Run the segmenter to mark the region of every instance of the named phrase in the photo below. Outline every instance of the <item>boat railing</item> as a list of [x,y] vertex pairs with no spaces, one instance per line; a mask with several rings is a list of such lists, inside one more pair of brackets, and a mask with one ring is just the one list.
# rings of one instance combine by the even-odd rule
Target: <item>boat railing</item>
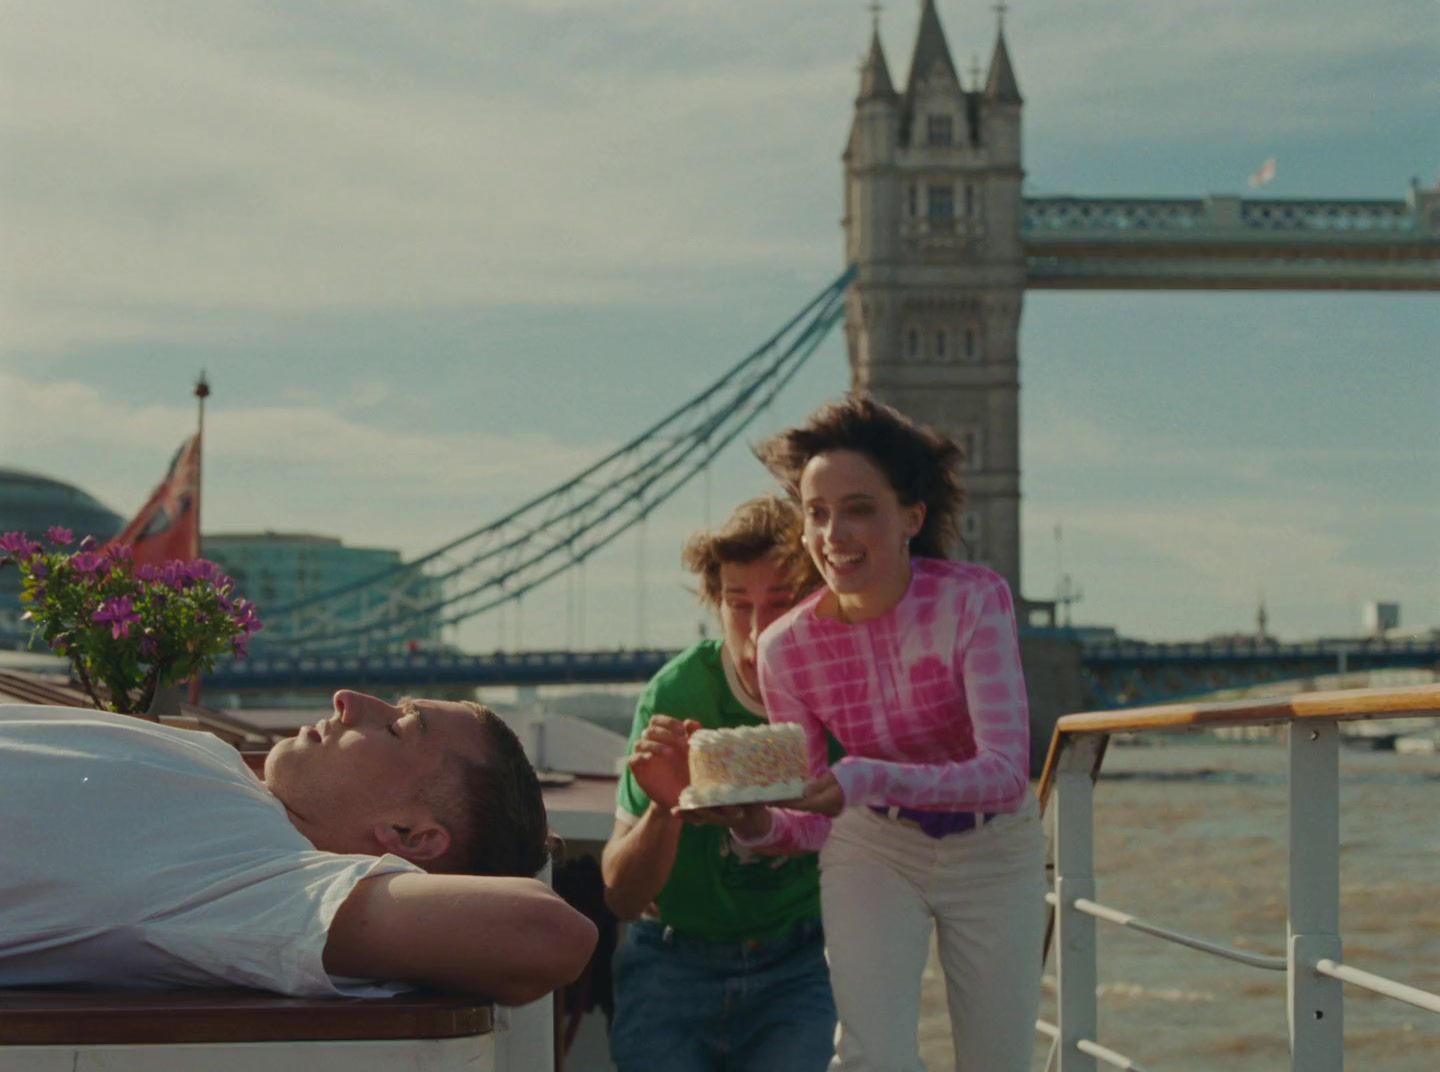
[[[1439,1014],[1440,996],[1344,963],[1339,925],[1339,722],[1380,718],[1415,718],[1440,716],[1440,685],[1302,693],[1291,698],[1204,704],[1184,704],[1068,715],[1058,720],[1038,790],[1052,833],[1051,929],[1047,948],[1054,948],[1058,1022],[1037,1021],[1037,1030],[1053,1040],[1045,1068],[1059,1072],[1096,1072],[1099,1063],[1112,1068],[1145,1072],[1136,1060],[1105,1046],[1097,1039],[1097,920],[1258,969],[1287,974],[1290,1068],[1296,1072],[1343,1072],[1344,983]],[[1268,955],[1237,949],[1140,918],[1095,899],[1093,790],[1111,733],[1137,734],[1278,723],[1288,735],[1288,924],[1284,954]]]

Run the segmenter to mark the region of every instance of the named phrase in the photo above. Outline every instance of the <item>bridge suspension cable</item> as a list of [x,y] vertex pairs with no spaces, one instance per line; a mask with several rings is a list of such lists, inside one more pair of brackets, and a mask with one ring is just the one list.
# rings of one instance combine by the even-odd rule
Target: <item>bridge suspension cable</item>
[[425,631],[458,624],[518,598],[558,575],[577,566],[646,517],[701,471],[774,400],[842,317],[844,293],[856,272],[851,266],[766,341],[711,384],[656,423],[588,468],[499,518],[410,561],[352,583],[266,612],[269,640],[284,643],[294,653],[382,649]]

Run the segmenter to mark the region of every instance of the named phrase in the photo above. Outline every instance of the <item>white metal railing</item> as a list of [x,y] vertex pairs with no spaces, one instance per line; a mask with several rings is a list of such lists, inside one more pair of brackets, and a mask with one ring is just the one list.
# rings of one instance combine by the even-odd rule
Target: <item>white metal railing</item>
[[[1073,908],[1088,915],[1215,956],[1265,970],[1285,971],[1287,964],[1284,956],[1250,953],[1189,935],[1148,922],[1085,898],[1074,901]],[[1053,909],[1059,904],[1053,892],[1047,894],[1046,899]]]
[[[1257,969],[1286,971],[1291,1072],[1343,1072],[1343,983],[1440,1014],[1440,996],[1343,963],[1339,927],[1339,722],[1356,719],[1425,717],[1440,714],[1440,685],[1304,694],[1288,699],[1181,705],[1067,716],[1058,722],[1040,787],[1041,802],[1053,815],[1054,883],[1047,899],[1052,907],[1052,943],[1056,958],[1058,1023],[1037,1022],[1037,1030],[1053,1040],[1046,1068],[1066,1072],[1096,1072],[1098,1061],[1112,1068],[1144,1071],[1134,1059],[1102,1045],[1097,1039],[1096,919]],[[1110,733],[1280,723],[1288,728],[1288,922],[1285,955],[1253,954],[1153,923],[1095,900],[1093,791]]]

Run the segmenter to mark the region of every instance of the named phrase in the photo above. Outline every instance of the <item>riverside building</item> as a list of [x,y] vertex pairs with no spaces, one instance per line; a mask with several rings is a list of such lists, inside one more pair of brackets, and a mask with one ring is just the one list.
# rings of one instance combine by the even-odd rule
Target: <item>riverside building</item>
[[[288,654],[305,619],[300,615],[274,613],[326,593],[340,593],[317,604],[313,612],[340,623],[368,618],[377,605],[388,604],[397,616],[408,618],[402,631],[380,645],[361,637],[343,654],[382,654],[437,647],[442,639],[438,612],[424,613],[424,608],[440,600],[440,582],[421,572],[403,570],[400,553],[392,549],[345,546],[339,538],[315,534],[270,532],[205,535],[202,540],[203,552],[235,580],[238,590],[255,603],[265,627],[251,640],[251,653]],[[343,594],[344,588],[394,570],[392,582]]]
[[[36,539],[43,539],[49,526],[69,528],[77,541],[88,535],[102,542],[118,534],[125,520],[78,486],[25,470],[0,467],[0,532],[21,531]],[[27,646],[30,632],[20,620],[20,573],[13,568],[0,570],[0,649],[18,649]]]

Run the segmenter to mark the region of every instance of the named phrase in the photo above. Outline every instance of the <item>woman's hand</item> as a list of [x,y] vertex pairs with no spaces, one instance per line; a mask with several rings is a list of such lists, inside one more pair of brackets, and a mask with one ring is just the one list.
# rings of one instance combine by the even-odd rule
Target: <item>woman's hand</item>
[[682,721],[663,714],[655,714],[641,735],[627,764],[641,790],[662,809],[671,810],[677,806],[681,791],[690,784],[688,761],[688,734],[701,727],[695,719]]
[[760,804],[717,806],[687,810],[679,814],[684,821],[696,825],[717,825],[729,827],[736,835],[747,840],[756,840],[769,833],[772,825],[772,818],[767,807]]
[[798,800],[785,806],[793,810],[811,812],[832,817],[838,816],[844,808],[845,802],[843,792],[833,772],[828,772],[822,777],[808,781],[805,786],[802,797]]

